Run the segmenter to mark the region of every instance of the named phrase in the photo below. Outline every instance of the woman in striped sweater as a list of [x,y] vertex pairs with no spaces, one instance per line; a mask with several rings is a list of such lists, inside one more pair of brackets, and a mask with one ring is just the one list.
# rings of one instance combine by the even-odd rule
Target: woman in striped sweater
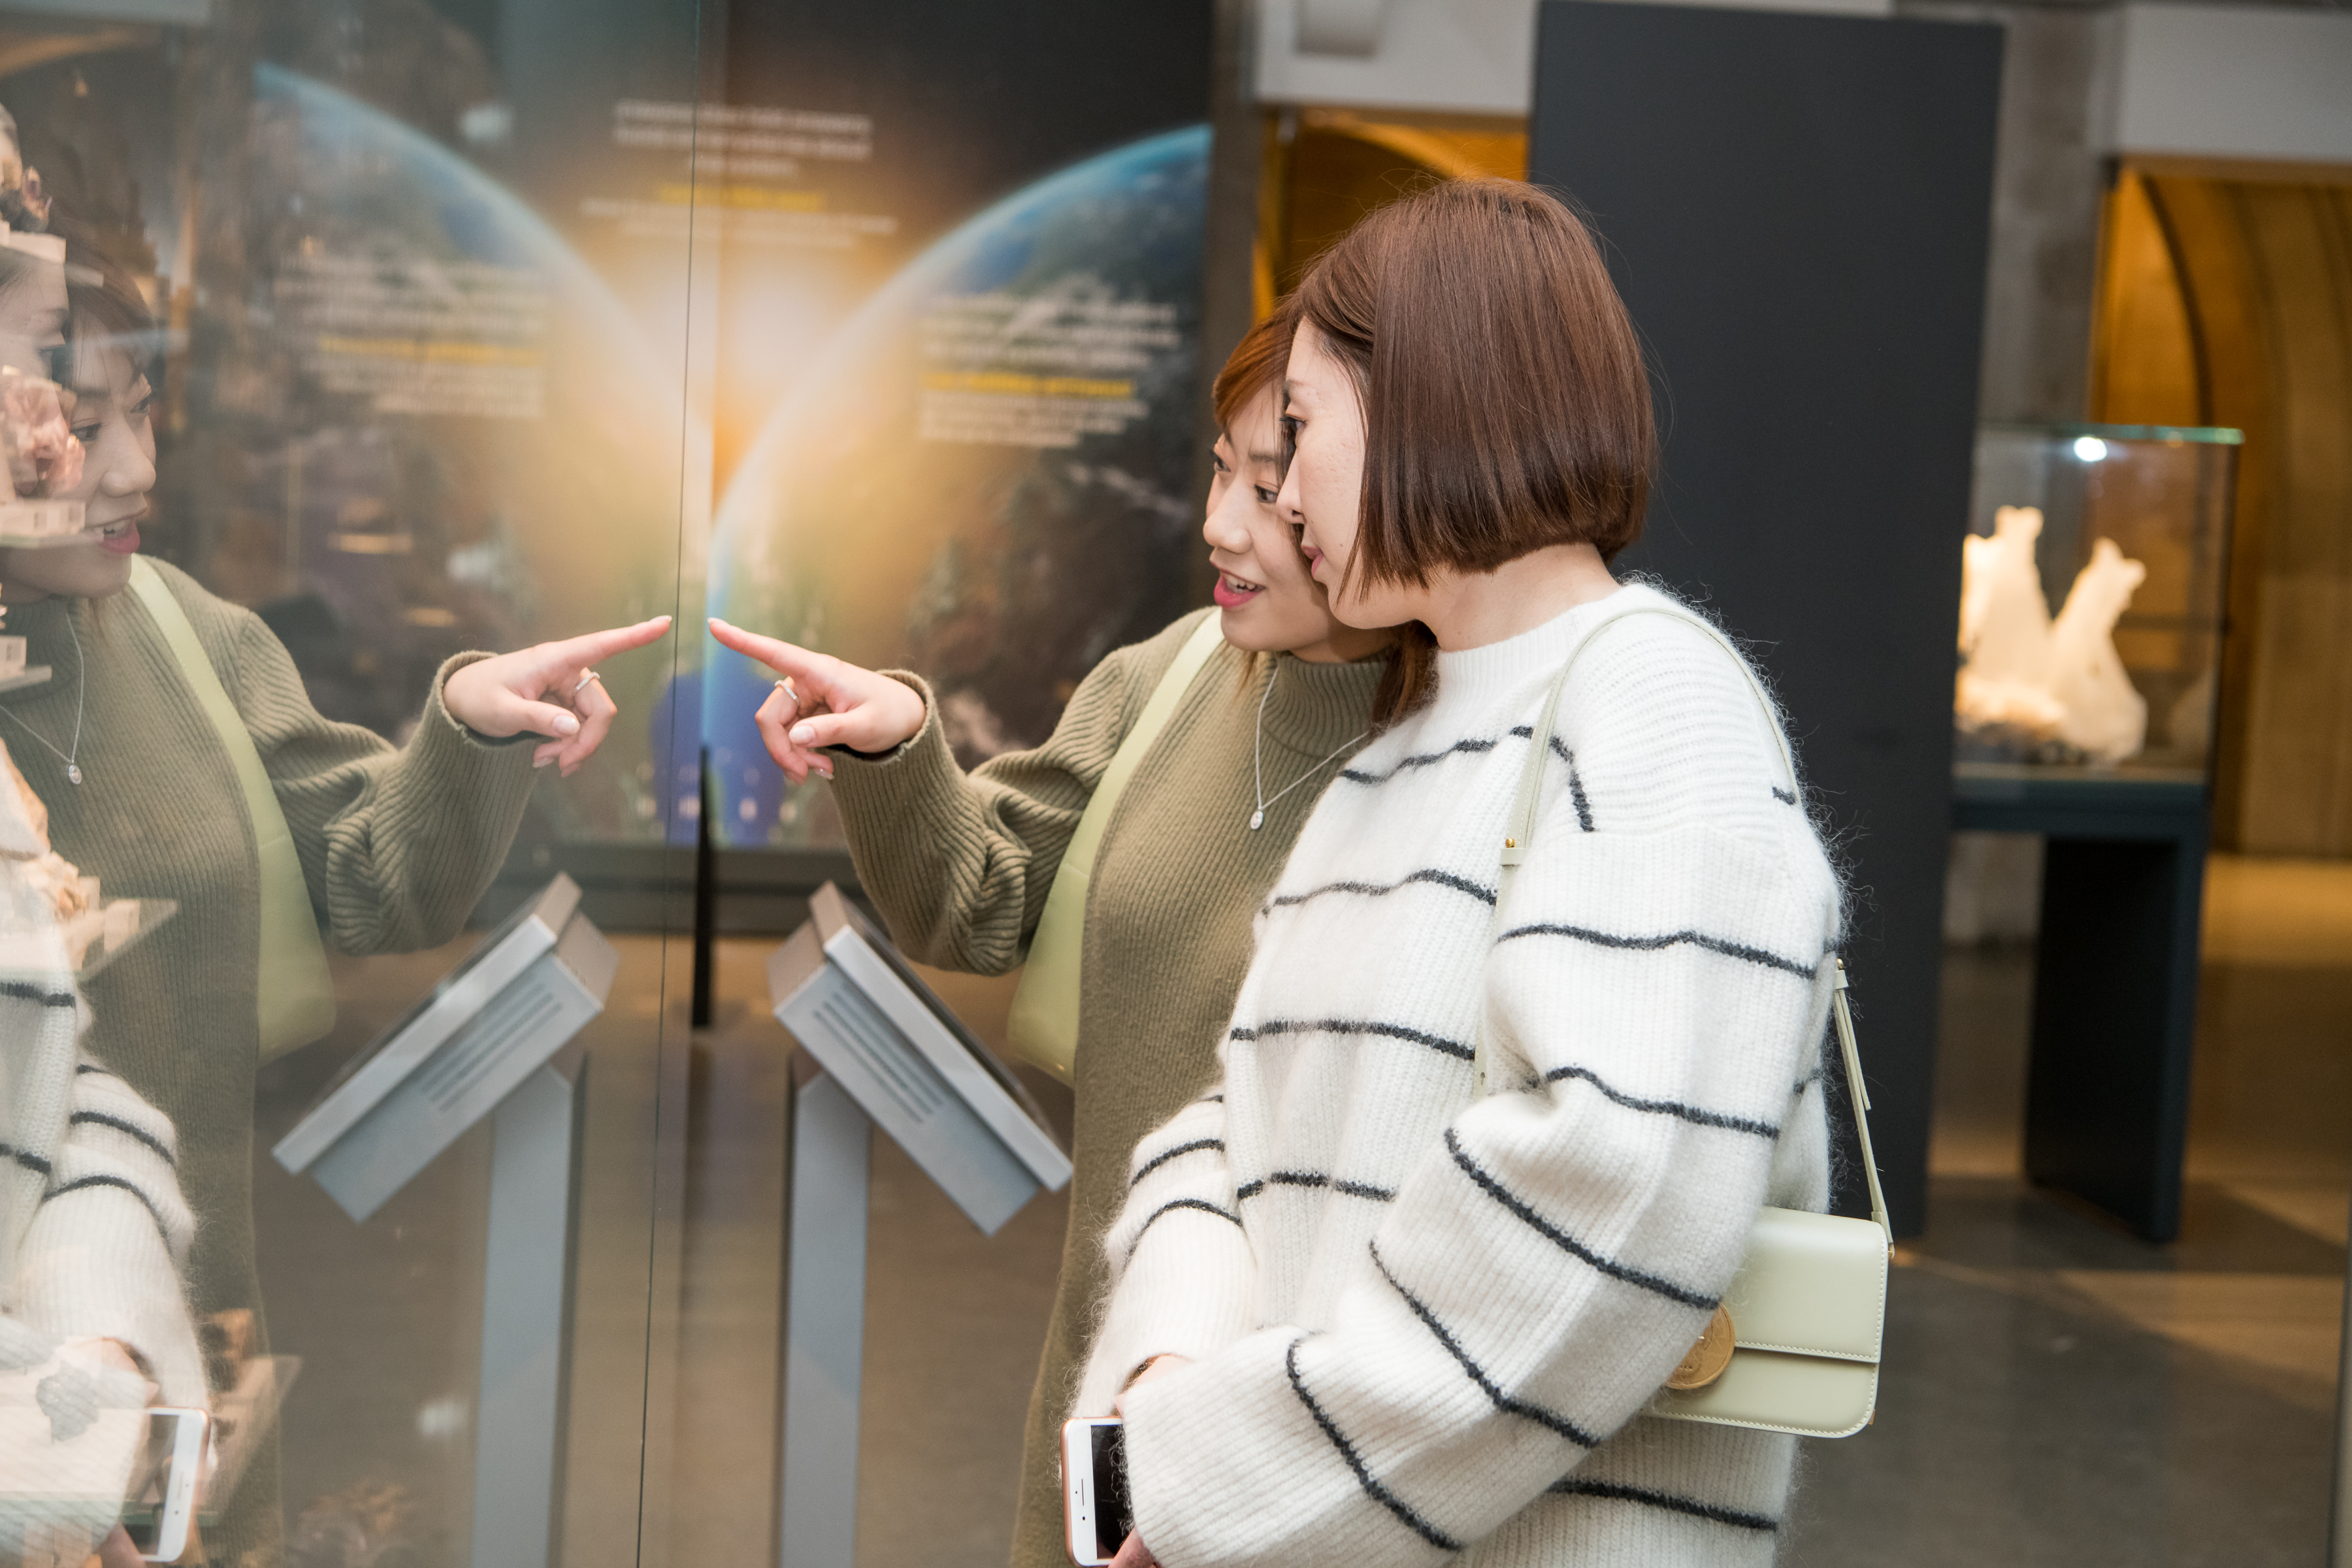
[[[1121,1563],[1409,1565],[1474,1551],[1479,1565],[1769,1563],[1791,1479],[1792,1438],[1649,1417],[1644,1407],[1708,1321],[1760,1204],[1822,1209],[1827,1197],[1825,1125],[1817,1074],[1840,890],[1747,672],[1668,595],[1613,581],[1605,563],[1638,532],[1654,439],[1638,343],[1588,233],[1560,204],[1527,185],[1486,181],[1438,186],[1369,216],[1309,274],[1286,392],[1296,451],[1281,496],[1339,616],[1362,625],[1418,619],[1434,637],[1393,722],[1330,784],[1257,921],[1257,946],[1223,1047],[1223,1083],[1139,1144],[1107,1258],[1115,1279],[1077,1409],[1123,1408],[1137,1528]],[[1567,665],[1530,853],[1501,896],[1506,818],[1548,690]],[[1491,1092],[1478,1097],[1472,1058],[1484,1034]]]
[[[51,858],[44,814],[0,746],[0,1377],[52,1389],[79,1384],[101,1408],[156,1402],[202,1407],[207,1399],[202,1363],[181,1279],[194,1226],[175,1176],[176,1138],[172,1124],[89,1054],[82,1041],[89,1019],[54,912],[52,889],[27,869]],[[27,1514],[17,1500],[0,1498],[0,1563],[82,1561],[113,1521],[50,1509]],[[62,1459],[48,1449],[83,1436],[53,1395],[37,1421],[20,1407],[0,1425],[0,1493],[10,1475],[131,1458],[103,1450]],[[100,1552],[109,1568],[138,1560],[119,1531]]]

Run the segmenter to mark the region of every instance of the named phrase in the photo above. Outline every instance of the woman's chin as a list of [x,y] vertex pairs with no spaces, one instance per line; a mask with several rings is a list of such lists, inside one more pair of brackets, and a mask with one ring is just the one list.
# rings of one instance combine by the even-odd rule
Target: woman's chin
[[73,543],[12,552],[0,580],[16,592],[11,598],[34,594],[62,597],[105,598],[127,586],[136,554],[106,550],[99,542],[77,541]]

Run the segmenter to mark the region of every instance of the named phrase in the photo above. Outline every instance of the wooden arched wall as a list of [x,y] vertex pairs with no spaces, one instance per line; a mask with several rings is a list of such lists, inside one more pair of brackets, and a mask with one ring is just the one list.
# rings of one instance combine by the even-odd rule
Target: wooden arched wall
[[2215,171],[2151,163],[2123,170],[2110,196],[2093,389],[2093,417],[2112,423],[2221,425],[2243,429],[2222,671],[2215,830],[2218,843],[2253,853],[2352,857],[2352,171]]

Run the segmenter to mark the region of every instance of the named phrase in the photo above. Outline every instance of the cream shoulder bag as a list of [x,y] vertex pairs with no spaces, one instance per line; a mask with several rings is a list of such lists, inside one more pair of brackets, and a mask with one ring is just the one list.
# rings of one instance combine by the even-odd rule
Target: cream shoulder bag
[[[1822,1437],[1849,1436],[1869,1424],[1874,1413],[1892,1238],[1865,1118],[1868,1110],[1842,962],[1832,957],[1832,1009],[1874,1216],[1866,1220],[1765,1206],[1751,1226],[1743,1263],[1706,1329],[1647,1408],[1650,1415]],[[1549,690],[1506,826],[1496,905],[1497,923],[1510,880],[1532,842],[1542,775],[1559,700],[1574,659],[1603,627],[1631,615],[1666,615],[1705,632],[1728,652],[1765,709],[1794,793],[1799,788],[1791,753],[1774,710],[1744,659],[1720,633],[1696,616],[1651,605],[1633,605],[1600,619],[1579,638]],[[1487,1046],[1483,1031],[1476,1046],[1476,1091],[1486,1093]]]
[[1223,640],[1220,616],[1212,613],[1202,620],[1158,683],[1136,724],[1122,740],[1083,814],[1062,858],[1029,950],[1008,1017],[1007,1042],[1014,1054],[1067,1084],[1073,1081],[1081,996],[1080,979],[1085,921],[1091,873],[1108,822],[1133,773],[1171,716],[1180,700]]
[[163,580],[144,557],[134,557],[131,585],[157,626],[205,716],[213,726],[238,780],[257,854],[258,925],[257,1024],[260,1058],[265,1062],[321,1037],[332,1028],[336,1016],[332,983],[296,847],[255,744],[204,651],[189,619]]

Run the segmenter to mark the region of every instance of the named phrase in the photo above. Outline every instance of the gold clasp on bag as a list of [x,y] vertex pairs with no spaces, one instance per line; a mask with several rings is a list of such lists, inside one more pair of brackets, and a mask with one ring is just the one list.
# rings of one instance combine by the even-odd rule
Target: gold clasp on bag
[[1727,1307],[1718,1304],[1705,1329],[1665,1383],[1667,1389],[1685,1391],[1705,1387],[1717,1380],[1730,1365],[1736,1345],[1736,1328]]

